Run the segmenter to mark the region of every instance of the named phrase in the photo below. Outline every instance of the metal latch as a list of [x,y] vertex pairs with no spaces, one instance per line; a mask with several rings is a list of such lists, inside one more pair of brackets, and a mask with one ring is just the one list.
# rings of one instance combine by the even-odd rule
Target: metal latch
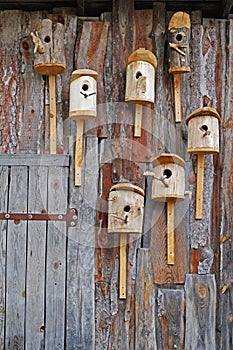
[[62,221],[67,223],[67,227],[73,227],[77,226],[78,220],[78,213],[77,209],[73,208],[68,208],[66,214],[58,214],[38,213],[0,213],[0,220],[13,220],[17,222],[22,220],[27,221]]

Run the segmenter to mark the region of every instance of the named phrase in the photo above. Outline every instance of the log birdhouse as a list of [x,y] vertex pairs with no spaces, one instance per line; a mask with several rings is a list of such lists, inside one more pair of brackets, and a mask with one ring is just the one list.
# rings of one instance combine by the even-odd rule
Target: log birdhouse
[[180,74],[190,72],[189,57],[189,50],[190,30],[191,26],[190,17],[187,13],[179,11],[174,14],[171,19],[168,26],[168,33],[169,55],[169,73],[173,74],[174,86],[175,112],[175,118],[176,122],[181,122],[181,102],[180,79]]
[[127,102],[136,103],[135,120],[135,126],[134,137],[141,137],[141,129],[142,109],[142,105],[154,103],[155,89],[155,70],[157,66],[157,60],[154,54],[150,51],[143,48],[140,48],[132,53],[128,58],[127,62],[126,75],[126,84],[125,101]]
[[50,153],[55,154],[56,152],[56,86],[55,77],[57,74],[61,74],[65,72],[66,68],[66,64],[64,50],[64,26],[60,23],[53,24],[50,19],[45,19],[41,21],[40,27],[36,33],[31,33],[32,39],[35,45],[34,52],[35,57],[34,62],[34,68],[36,72],[40,74],[49,76],[49,85],[50,107]]
[[167,202],[167,237],[168,235],[167,244],[167,263],[173,266],[174,262],[174,205],[176,201],[184,200],[185,190],[185,163],[183,159],[178,156],[174,154],[161,154],[153,159],[152,162],[154,170],[153,176],[152,187],[152,192],[151,196],[152,200],[163,202]]
[[113,186],[110,190],[109,198],[108,223],[108,233],[120,233],[120,275],[119,296],[122,300],[126,298],[126,289],[127,253],[126,249],[127,241],[127,234],[134,233],[138,234],[142,233],[143,218],[144,206],[144,191],[139,187],[129,183],[121,183]]
[[212,108],[208,107],[204,107],[198,109],[193,112],[187,117],[186,122],[188,126],[188,152],[192,154],[198,154],[197,178],[196,199],[196,219],[202,219],[203,198],[204,178],[204,154],[213,154],[219,152],[219,125],[221,122],[220,116],[216,110]]
[[83,123],[85,119],[95,118],[97,114],[97,82],[98,74],[96,71],[88,69],[80,69],[73,72],[71,77],[70,90],[70,96],[69,117],[75,119],[77,128],[76,139],[75,164],[75,185],[80,187],[81,183],[82,156]]

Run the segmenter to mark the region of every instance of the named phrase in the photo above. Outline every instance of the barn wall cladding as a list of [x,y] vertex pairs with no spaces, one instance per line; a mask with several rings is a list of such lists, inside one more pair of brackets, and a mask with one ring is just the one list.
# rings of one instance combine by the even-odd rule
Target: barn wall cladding
[[[151,9],[134,10],[134,0],[124,1],[113,1],[112,12],[102,13],[100,17],[78,17],[74,8],[55,8],[50,11],[5,10],[0,13],[0,219],[0,349],[69,349],[141,350],[146,349],[218,349],[229,350],[233,348],[233,262],[232,258],[233,138],[233,19],[204,18],[199,10],[190,12],[189,63],[191,71],[180,75],[181,122],[175,122],[175,95],[174,77],[169,71],[168,24],[174,12],[166,11],[165,3],[154,3]],[[186,119],[194,111],[203,107],[215,110],[219,117],[219,154],[205,154],[202,170],[204,178],[202,218],[196,218],[196,198],[198,163],[198,155],[187,152],[189,135]],[[44,18],[51,20],[53,25],[62,24],[66,70],[55,76],[56,130],[50,128],[51,114],[51,87],[49,75],[40,74],[34,70],[35,48],[31,35],[37,33]],[[142,105],[140,138],[134,136],[136,104],[125,101],[127,58],[140,47],[150,51],[157,57],[153,103]],[[97,102],[96,118],[84,120],[78,140],[76,132],[76,120],[69,117],[71,73],[80,69],[92,70],[98,73],[96,94]],[[130,210],[135,207],[137,191],[144,194],[144,205],[139,208],[142,215],[142,232],[108,233],[108,216],[114,214],[114,225],[127,226],[134,214]],[[170,204],[152,199],[152,189],[169,184],[173,175],[175,183],[185,182],[183,200]],[[153,159],[164,154],[171,154],[171,162],[182,159],[182,176],[162,164],[164,178],[155,174]],[[121,197],[122,212],[109,213],[110,192],[120,187],[129,188],[132,194]],[[76,142],[80,143],[82,138],[81,183],[75,187]],[[173,232],[174,261],[168,264],[167,253],[168,237]],[[56,132],[55,154],[51,154],[50,142]],[[208,138],[212,130],[203,129]],[[124,286],[124,294],[120,293],[120,286]]]

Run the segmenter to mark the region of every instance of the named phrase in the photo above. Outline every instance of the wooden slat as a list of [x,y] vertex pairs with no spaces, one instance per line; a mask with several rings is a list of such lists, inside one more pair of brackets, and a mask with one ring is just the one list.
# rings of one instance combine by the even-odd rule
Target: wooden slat
[[[15,348],[22,349],[24,348],[25,334],[25,309],[26,283],[25,279],[26,273],[26,256],[27,222],[23,221],[18,222],[10,221],[8,223],[7,246],[7,264],[6,287],[6,321],[5,344],[5,348],[11,349]],[[8,210],[12,212],[27,212],[28,179],[27,167],[11,167],[9,197],[9,205]]]
[[[65,341],[65,303],[66,295],[65,291],[66,273],[66,223],[62,222],[48,222],[46,272],[46,302],[45,339],[45,348],[48,349],[54,348],[63,349]],[[48,177],[48,212],[66,213],[67,205],[68,177],[68,169],[63,167],[55,167],[49,168]]]
[[184,290],[177,290],[159,289],[157,298],[158,302],[158,315],[160,324],[162,343],[162,349],[184,349],[184,313],[185,309],[184,304]]
[[167,201],[167,263],[171,265],[174,265],[174,261],[175,261],[174,257],[175,253],[175,247],[174,243],[175,237],[174,238],[175,232],[175,205],[173,201],[169,201],[168,203]]
[[121,234],[120,237],[120,249],[119,247],[120,253],[120,262],[119,281],[119,298],[122,299],[126,299],[127,291],[126,285],[127,277],[127,234]]
[[95,321],[94,300],[94,285],[95,263],[95,230],[97,191],[99,169],[98,160],[98,138],[92,136],[88,136],[85,144],[86,153],[83,164],[84,170],[83,186],[79,188],[75,188],[71,178],[70,185],[70,192],[71,204],[77,206],[77,200],[79,197],[79,214],[78,227],[69,229],[69,234],[67,254],[67,302],[66,307],[67,329],[67,334],[66,345],[68,349],[73,349],[77,348],[90,349],[94,348]]
[[49,78],[49,88],[50,108],[50,154],[56,154],[56,109],[56,79],[55,75],[50,75]]
[[82,164],[83,144],[83,135],[84,121],[82,120],[77,120],[76,123],[76,136],[75,155],[75,185],[77,186],[81,186],[82,182]]
[[216,292],[215,275],[187,275],[185,284],[186,298],[186,321],[185,344],[185,349],[193,348],[196,349],[203,348],[201,349],[211,350],[216,348],[215,337],[216,315]]
[[[135,349],[157,349],[156,333],[155,316],[155,292],[153,282],[153,274],[151,262],[151,252],[147,249],[138,249],[137,256],[137,271],[135,293]],[[147,329],[146,333],[147,335],[145,337],[145,324]]]
[[[7,221],[0,221],[0,233],[1,231],[0,238],[0,279],[1,283],[0,294],[0,348],[4,349],[5,319],[5,315],[6,307],[5,302],[6,294],[5,296],[6,288],[5,284],[6,282],[6,248],[7,226]],[[0,199],[0,212],[6,212],[8,208],[8,167],[0,167],[0,190],[1,194]]]
[[203,202],[204,190],[204,154],[200,154],[198,155],[197,166],[197,179],[196,198],[196,216],[195,214],[196,219],[202,219]]
[[[27,283],[26,294],[27,298],[26,309],[26,338],[25,349],[40,349],[44,347],[45,325],[45,298],[44,294],[45,288],[45,284],[46,238],[46,222],[32,221],[28,223],[28,234],[27,257]],[[28,208],[28,212],[39,213],[47,211],[47,185],[48,167],[43,167],[31,166],[29,169],[29,185]]]
[[20,165],[29,166],[47,166],[45,167],[54,166],[68,166],[69,164],[69,155],[61,155],[63,154],[56,155],[52,155],[30,154],[14,154],[10,155],[6,154],[1,154],[0,157],[0,166],[22,166]]

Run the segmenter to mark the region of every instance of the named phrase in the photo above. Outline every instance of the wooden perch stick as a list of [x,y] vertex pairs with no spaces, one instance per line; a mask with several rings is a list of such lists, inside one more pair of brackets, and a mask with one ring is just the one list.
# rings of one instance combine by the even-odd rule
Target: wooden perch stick
[[167,264],[172,265],[174,265],[174,223],[175,219],[174,214],[174,201],[168,201],[167,204]]
[[56,83],[55,75],[49,75],[49,88],[50,108],[50,153],[52,154],[56,154],[56,86],[55,81]]
[[134,137],[141,137],[141,132],[142,116],[142,110],[143,106],[140,104],[136,104],[135,109],[135,124],[134,133]]
[[122,233],[120,236],[120,269],[119,288],[119,298],[122,299],[126,299],[126,293],[127,269],[127,235],[126,233]]
[[181,116],[181,97],[180,80],[180,74],[176,73],[173,74],[174,86],[174,90],[175,108],[175,121],[177,122],[181,122],[182,117]]
[[196,198],[196,219],[202,219],[203,200],[203,196],[204,180],[204,154],[198,154],[198,158],[197,173],[197,179]]
[[75,186],[81,186],[81,182],[82,182],[81,178],[82,164],[82,157],[83,139],[83,134],[84,120],[80,119],[77,119],[76,122],[76,129],[77,127],[76,135],[76,139],[75,158]]

